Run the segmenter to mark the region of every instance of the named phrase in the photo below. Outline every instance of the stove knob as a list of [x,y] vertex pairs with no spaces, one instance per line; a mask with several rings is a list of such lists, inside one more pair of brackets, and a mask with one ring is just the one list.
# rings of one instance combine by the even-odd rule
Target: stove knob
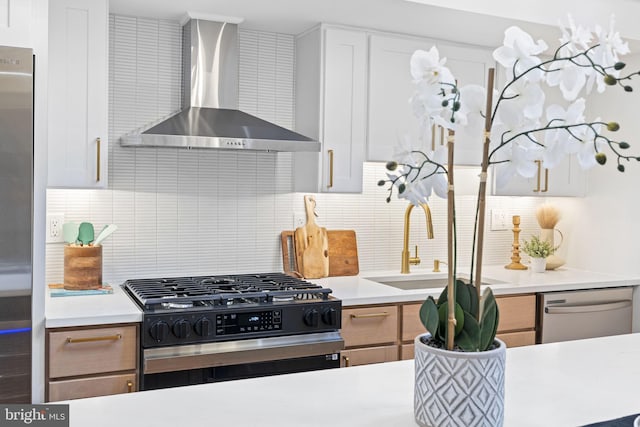
[[336,309],[332,308],[328,308],[323,311],[322,316],[322,321],[326,324],[332,326],[333,326],[337,325],[338,321],[338,313]]
[[212,327],[212,322],[207,317],[203,317],[196,322],[194,326],[194,329],[197,335],[205,337],[209,336],[211,334],[212,330],[211,325]]
[[150,336],[157,342],[161,342],[166,339],[169,333],[169,325],[163,321],[159,321],[151,325],[149,332]]
[[316,309],[312,309],[304,313],[304,315],[303,320],[306,325],[312,327],[317,327],[319,323],[319,313]]
[[173,333],[176,337],[181,338],[185,338],[189,337],[191,329],[191,325],[189,321],[182,319],[180,319],[173,324]]

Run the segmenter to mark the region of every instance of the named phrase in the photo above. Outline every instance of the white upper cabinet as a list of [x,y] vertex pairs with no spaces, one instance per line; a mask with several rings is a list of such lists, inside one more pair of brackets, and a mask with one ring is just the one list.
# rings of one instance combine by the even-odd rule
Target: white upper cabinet
[[68,188],[103,188],[107,187],[108,99],[108,0],[57,0],[49,2],[49,57],[48,186]]
[[362,175],[366,138],[367,88],[367,37],[365,32],[322,25],[300,36],[296,41],[296,131],[320,141],[322,146],[320,153],[294,153],[294,192],[362,192]]
[[585,172],[581,169],[575,157],[566,157],[561,163],[551,170],[542,167],[541,162],[537,162],[538,166],[538,170],[535,176],[527,179],[520,176],[514,176],[503,188],[498,188],[494,178],[493,195],[502,196],[584,196],[586,193],[587,185],[586,181],[587,177]]
[[[413,114],[409,100],[415,91],[410,72],[410,59],[414,51],[419,49],[428,50],[436,44],[441,56],[447,59],[446,65],[451,69],[460,86],[467,84],[477,84],[485,87],[489,68],[495,65],[491,50],[479,47],[465,46],[444,42],[405,36],[392,36],[381,34],[371,34],[370,39],[369,105],[367,161],[389,161],[392,157],[394,147],[403,135],[410,135],[415,147],[420,139],[422,143],[421,149],[431,149],[432,133],[420,138],[418,121]],[[469,137],[458,132],[455,142],[455,163],[463,165],[479,165],[481,161],[481,139]],[[435,144],[441,143],[437,133]]]
[[0,0],[0,45],[16,47],[34,48],[33,44],[31,28],[32,22],[32,4],[31,0]]

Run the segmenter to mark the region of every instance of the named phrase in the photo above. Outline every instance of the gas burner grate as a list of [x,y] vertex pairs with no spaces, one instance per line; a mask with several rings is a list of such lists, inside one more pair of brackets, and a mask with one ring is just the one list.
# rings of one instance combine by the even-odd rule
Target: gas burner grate
[[161,309],[188,309],[192,307],[212,306],[253,305],[304,300],[327,300],[332,291],[309,282],[280,273],[268,273],[264,274],[251,274],[145,279],[129,280],[125,282],[124,286],[143,308],[150,310]]

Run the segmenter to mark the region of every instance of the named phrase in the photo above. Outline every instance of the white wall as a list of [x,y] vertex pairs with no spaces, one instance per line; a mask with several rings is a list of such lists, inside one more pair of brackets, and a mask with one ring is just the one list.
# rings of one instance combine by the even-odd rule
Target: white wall
[[[116,223],[120,229],[104,245],[104,279],[111,284],[130,278],[157,276],[282,271],[279,232],[293,229],[293,212],[304,211],[303,194],[292,192],[292,154],[287,154],[119,147],[119,136],[180,107],[180,29],[177,23],[112,15],[110,22],[110,131],[109,190],[48,190],[48,212],[64,212],[68,221],[93,221],[97,229],[108,223]],[[364,189],[362,195],[317,194],[318,223],[330,229],[356,229],[361,270],[400,269],[405,202],[394,200],[389,204],[385,203],[386,190],[375,185],[384,175],[383,164],[367,163],[364,169]],[[293,127],[294,77],[293,36],[240,30],[240,108],[289,128]],[[413,211],[411,245],[417,244],[425,267],[432,265],[433,258],[446,258],[446,202],[435,198],[431,204],[436,238],[432,242],[425,239],[425,222],[418,209]],[[523,238],[538,230],[534,214],[540,199],[529,198],[489,197],[488,206],[522,216]],[[458,202],[459,263],[469,263],[475,196],[463,196]],[[509,264],[513,233],[507,230],[487,233],[485,262],[495,264]],[[47,279],[49,283],[63,281],[62,244],[47,244]]]
[[[640,161],[623,162],[626,168],[624,173],[617,172],[615,158],[609,151],[605,150],[608,156],[607,165],[594,167],[589,173],[589,195],[582,199],[558,201],[572,221],[564,223],[570,235],[568,242],[568,260],[577,267],[595,271],[604,271],[634,274],[640,274],[640,199],[639,195],[640,173]],[[594,93],[588,103],[588,114],[591,119],[599,117],[604,121],[618,121],[622,129],[615,133],[607,133],[608,137],[628,142],[631,146],[627,153],[640,156],[640,122],[637,117],[640,106],[640,80],[637,75],[629,83],[636,89],[631,93],[624,92],[620,87],[610,88],[603,94]],[[640,69],[640,54],[623,58],[628,64],[624,71]]]

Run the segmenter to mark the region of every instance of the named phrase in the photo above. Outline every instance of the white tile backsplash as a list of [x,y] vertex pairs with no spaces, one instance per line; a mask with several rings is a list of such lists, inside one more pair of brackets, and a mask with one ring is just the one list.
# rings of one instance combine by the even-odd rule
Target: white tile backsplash
[[[64,212],[66,221],[92,221],[99,231],[105,224],[116,223],[120,229],[104,243],[103,277],[107,283],[119,283],[128,278],[181,275],[282,271],[279,232],[293,228],[293,211],[304,211],[303,193],[292,193],[292,156],[288,154],[121,147],[118,140],[124,134],[177,110],[180,106],[181,27],[176,22],[111,15],[110,19],[109,128],[109,188],[105,190],[47,190],[47,212]],[[400,269],[405,202],[395,199],[386,204],[386,190],[375,185],[384,175],[383,164],[367,163],[364,168],[363,194],[316,194],[319,224],[328,229],[356,229],[361,270]],[[240,54],[239,101],[240,109],[288,128],[294,127],[294,37],[289,35],[240,30],[239,35]],[[431,265],[433,258],[446,258],[446,201],[434,198],[431,203],[435,237],[431,242],[425,238],[425,219],[419,209],[414,209],[411,220],[411,246],[417,244],[424,265]],[[488,197],[488,209],[499,208],[522,217],[522,237],[538,231],[534,210],[541,199],[517,197]],[[459,263],[466,263],[470,256],[475,196],[461,196],[457,201],[458,221]],[[513,237],[512,231],[488,232],[484,258],[487,263],[508,264]],[[63,245],[47,244],[47,282],[63,281]]]

